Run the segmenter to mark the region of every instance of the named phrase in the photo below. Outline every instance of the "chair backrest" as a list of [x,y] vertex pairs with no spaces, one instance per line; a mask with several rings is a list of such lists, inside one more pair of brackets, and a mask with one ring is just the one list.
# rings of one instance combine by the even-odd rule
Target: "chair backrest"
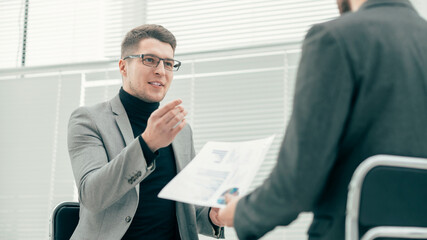
[[54,208],[51,218],[50,223],[50,240],[69,240],[77,225],[79,220],[79,202],[62,202]]
[[[346,240],[364,239],[360,236],[372,236],[371,240],[378,237],[397,237],[407,239],[427,239],[427,159],[385,155],[377,155],[367,159],[356,169],[349,186],[349,191],[347,204],[346,229]],[[411,232],[412,237],[408,237],[402,232]]]

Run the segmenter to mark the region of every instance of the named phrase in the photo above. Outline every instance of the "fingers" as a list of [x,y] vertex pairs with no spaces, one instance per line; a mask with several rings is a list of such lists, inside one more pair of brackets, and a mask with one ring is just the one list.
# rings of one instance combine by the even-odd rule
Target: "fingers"
[[238,196],[234,194],[227,193],[224,197],[225,197],[225,200],[226,204],[227,204],[234,200],[235,199],[239,199],[239,196]]
[[186,115],[189,113],[185,110],[183,106],[179,105],[183,101],[179,99],[177,99],[156,110],[156,112],[152,114],[153,118],[155,118],[159,120],[159,124],[165,125],[164,126],[168,129],[175,129],[177,126],[177,124],[184,120]]
[[216,213],[218,213],[220,208],[212,207],[211,206],[211,211],[212,211]]
[[171,128],[171,129],[176,127],[177,124],[185,119],[185,116],[189,113],[181,106],[179,106],[177,107],[166,114],[163,117],[167,127]]
[[227,203],[232,202],[230,201],[234,199],[232,198],[237,198],[237,197],[228,193],[224,195],[225,199],[225,203]]
[[228,203],[232,200],[232,195],[228,194],[226,194],[225,197],[225,202]]
[[211,208],[210,214],[210,218],[212,222],[213,223],[217,226],[222,227],[224,226],[224,222],[223,224],[218,217],[219,209],[220,208]]
[[177,99],[172,101],[160,108],[155,111],[152,115],[154,115],[159,118],[163,116],[170,111],[174,109],[180,104],[182,103],[182,101],[181,99]]
[[222,224],[229,227],[233,227],[234,225],[234,216],[236,207],[240,198],[241,197],[230,194],[225,194],[225,198],[227,205],[223,208],[220,209],[217,218]]
[[173,137],[174,137],[184,128],[187,123],[186,119],[183,119],[176,127],[171,130],[172,132]]
[[178,99],[167,104],[153,112],[148,120],[146,130],[141,134],[144,140],[147,144],[150,149],[154,152],[161,148],[166,146],[170,144],[178,133],[185,127],[186,123],[185,117],[188,113],[183,107],[178,104],[182,104],[182,100]]
[[182,103],[182,100],[178,99],[175,100],[158,109],[154,112],[153,113],[150,118],[157,119],[159,120],[158,124],[162,124],[166,127],[170,129],[175,128],[176,125],[183,120],[188,113],[184,108],[185,107],[178,105]]

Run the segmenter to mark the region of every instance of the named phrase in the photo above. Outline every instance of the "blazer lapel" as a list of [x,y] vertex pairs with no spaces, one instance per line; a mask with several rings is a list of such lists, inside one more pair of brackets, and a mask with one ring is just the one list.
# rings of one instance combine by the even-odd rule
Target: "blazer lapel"
[[[112,111],[115,116],[116,122],[119,129],[124,140],[125,144],[125,146],[129,145],[134,139],[133,132],[130,123],[129,119],[122,103],[120,100],[119,95],[116,95],[111,101],[111,105]],[[138,183],[135,187],[136,192],[138,197],[139,197],[139,185]]]
[[181,153],[183,149],[182,144],[183,143],[175,138],[172,143],[172,147],[175,159],[176,165],[176,167],[177,173],[181,171],[183,169],[182,158]]
[[188,127],[184,127],[181,131],[175,138],[172,142],[172,146],[175,158],[176,164],[177,173],[181,171],[191,160],[191,151],[192,147],[191,147],[193,143],[191,139],[191,132]]
[[123,105],[120,100],[119,95],[116,95],[111,101],[112,112],[114,113],[116,121],[117,124],[124,140],[126,147],[128,145],[134,140],[133,133],[129,120],[129,119]]

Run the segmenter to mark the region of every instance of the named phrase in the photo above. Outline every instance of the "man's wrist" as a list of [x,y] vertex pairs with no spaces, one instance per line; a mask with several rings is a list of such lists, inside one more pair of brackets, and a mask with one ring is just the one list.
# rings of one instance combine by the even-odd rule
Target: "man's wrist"
[[158,155],[158,151],[154,152],[151,151],[151,150],[145,141],[142,137],[141,134],[138,138],[144,156],[147,166],[148,166],[152,165],[155,159]]
[[159,149],[158,148],[152,144],[152,140],[151,142],[148,136],[147,138],[147,134],[146,136],[145,132],[140,135],[140,136],[144,141],[148,147],[151,151],[152,152],[154,153],[155,152]]

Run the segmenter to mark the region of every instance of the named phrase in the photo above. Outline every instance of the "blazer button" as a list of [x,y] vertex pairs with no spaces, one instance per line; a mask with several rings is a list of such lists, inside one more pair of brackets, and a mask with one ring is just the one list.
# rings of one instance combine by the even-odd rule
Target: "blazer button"
[[125,220],[128,224],[131,220],[131,217],[129,216],[128,215],[125,219]]

